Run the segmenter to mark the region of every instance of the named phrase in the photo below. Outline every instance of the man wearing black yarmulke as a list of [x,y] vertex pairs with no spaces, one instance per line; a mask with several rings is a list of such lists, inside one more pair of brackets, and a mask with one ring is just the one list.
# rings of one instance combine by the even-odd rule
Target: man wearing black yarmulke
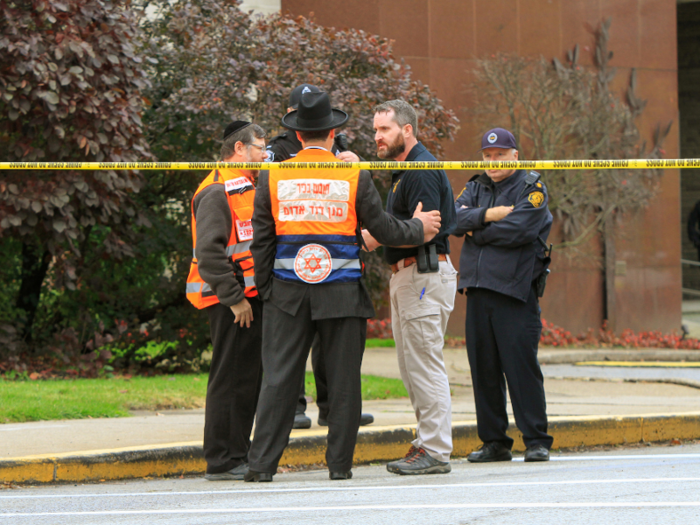
[[[194,306],[208,312],[213,350],[206,400],[204,442],[203,446],[206,463],[206,480],[242,480],[247,467],[247,456],[261,382],[262,306],[254,280],[255,269],[250,249],[253,233],[251,226],[257,170],[214,169],[201,183],[192,200],[193,258],[187,282],[187,297]],[[220,159],[225,162],[263,162],[265,158],[265,131],[254,123],[236,120],[227,126],[224,133]]]

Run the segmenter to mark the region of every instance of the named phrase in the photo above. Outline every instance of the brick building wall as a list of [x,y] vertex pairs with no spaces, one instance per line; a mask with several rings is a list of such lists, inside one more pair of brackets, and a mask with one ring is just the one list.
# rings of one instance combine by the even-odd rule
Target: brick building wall
[[[582,47],[582,63],[590,66],[593,38],[589,30],[606,17],[612,17],[609,47],[616,53],[610,65],[618,68],[617,89],[624,90],[632,67],[638,70],[638,96],[650,101],[639,123],[644,139],[651,144],[654,125],[674,120],[674,125],[665,145],[667,158],[676,158],[679,154],[678,99],[676,40],[676,4],[675,0],[472,0],[282,0],[282,11],[307,16],[312,13],[315,21],[329,27],[361,29],[395,39],[394,51],[412,67],[414,77],[430,85],[449,108],[455,110],[462,123],[456,141],[446,145],[446,158],[450,160],[479,160],[477,152],[481,131],[472,125],[467,111],[472,103],[468,94],[475,58],[501,51],[522,55],[564,59],[566,51],[579,43]],[[679,330],[681,318],[681,293],[680,176],[677,171],[666,171],[662,179],[661,190],[650,208],[638,216],[626,218],[616,239],[620,274],[616,277],[618,328]],[[576,332],[601,325],[603,316],[603,283],[600,262],[595,255],[600,254],[599,241],[594,239],[590,244],[595,256],[570,261],[560,254],[555,257],[547,293],[542,303],[543,317]],[[450,334],[463,333],[466,299],[459,296],[449,327]],[[449,172],[456,194],[474,172]],[[461,240],[453,239],[453,262],[458,263]],[[501,116],[494,116],[494,125],[508,122]]]
[[[680,127],[681,131],[680,144],[681,157],[696,158],[700,157],[700,2],[678,4],[678,64]],[[690,241],[686,233],[686,226],[689,214],[700,197],[700,170],[684,170],[681,176],[681,219],[682,255],[684,259],[698,261],[698,252]],[[700,291],[700,268],[683,265],[683,287]]]

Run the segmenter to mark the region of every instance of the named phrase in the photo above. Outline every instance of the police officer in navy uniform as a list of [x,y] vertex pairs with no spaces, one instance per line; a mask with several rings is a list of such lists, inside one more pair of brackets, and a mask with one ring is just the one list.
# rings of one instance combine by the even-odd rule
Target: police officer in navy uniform
[[[328,412],[328,391],[323,354],[319,350],[319,339],[317,335],[312,345],[312,364],[317,393],[316,402],[319,409],[318,424],[322,426],[327,426]],[[268,161],[273,162],[282,162],[296,156],[298,152],[302,150],[302,144],[293,131],[286,131],[270,140],[267,147]],[[305,382],[302,381],[298,400],[293,428],[298,429],[306,429],[311,427],[311,419],[305,414],[307,406],[305,391]],[[302,95],[306,93],[320,93],[319,87],[309,84],[301,84],[293,89],[290,95],[287,113],[297,110]],[[339,154],[347,150],[347,137],[343,134],[336,134],[331,152],[342,159]],[[360,422],[360,426],[368,425],[374,422],[373,414],[363,413]]]
[[[535,171],[512,170],[488,170],[469,181],[455,202],[457,221],[456,235],[464,235],[464,244],[461,252],[459,290],[467,292],[466,340],[476,406],[478,434],[484,445],[467,457],[470,462],[510,461],[513,441],[507,434],[506,387],[507,383],[516,423],[522,434],[526,446],[525,461],[548,461],[553,438],[547,433],[547,418],[543,376],[537,358],[538,344],[542,328],[538,295],[548,271],[549,255],[546,251],[546,241],[552,225],[552,216],[548,209],[547,189]],[[484,161],[506,161],[519,159],[515,137],[508,130],[496,128],[483,135],[481,152]]]

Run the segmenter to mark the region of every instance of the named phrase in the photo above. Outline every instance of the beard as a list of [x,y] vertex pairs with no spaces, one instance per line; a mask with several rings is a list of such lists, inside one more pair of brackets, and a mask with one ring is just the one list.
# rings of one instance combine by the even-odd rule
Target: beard
[[386,149],[384,152],[380,152],[379,147],[377,153],[378,157],[382,159],[394,159],[400,155],[404,152],[406,147],[403,135],[399,134],[397,138],[394,142],[390,144],[386,144]]

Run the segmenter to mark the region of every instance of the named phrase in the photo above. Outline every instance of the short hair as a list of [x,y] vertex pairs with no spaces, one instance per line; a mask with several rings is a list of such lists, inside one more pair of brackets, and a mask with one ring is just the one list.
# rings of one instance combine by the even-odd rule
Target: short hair
[[331,130],[324,130],[320,131],[299,131],[299,134],[303,142],[320,141],[325,141],[329,137]]
[[418,121],[416,112],[412,106],[403,100],[399,99],[388,101],[377,106],[374,111],[376,113],[390,113],[393,109],[394,115],[393,120],[401,127],[410,124],[412,128],[414,137],[418,137]]
[[266,131],[257,124],[251,124],[229,135],[223,142],[220,153],[220,160],[222,161],[230,157],[235,154],[235,147],[236,143],[240,142],[247,146],[251,145],[255,139],[262,139],[266,138]]

